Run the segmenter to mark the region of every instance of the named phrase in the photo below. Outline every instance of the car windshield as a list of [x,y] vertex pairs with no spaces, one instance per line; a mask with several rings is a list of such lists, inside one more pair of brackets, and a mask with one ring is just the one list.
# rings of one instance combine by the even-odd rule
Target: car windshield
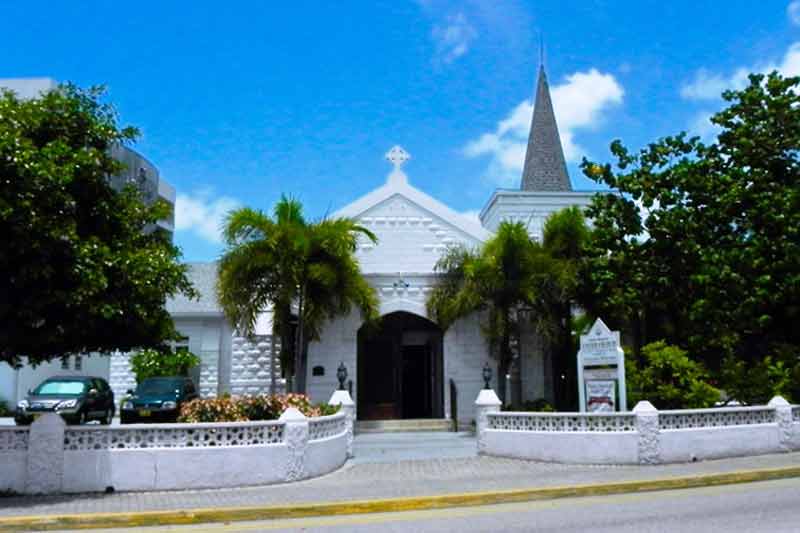
[[47,381],[38,386],[33,392],[36,395],[72,395],[76,396],[81,394],[85,391],[87,383],[83,381],[68,380],[62,380],[58,381]]
[[181,392],[182,380],[163,378],[165,379],[147,379],[138,385],[136,389],[136,395],[162,395],[177,394]]

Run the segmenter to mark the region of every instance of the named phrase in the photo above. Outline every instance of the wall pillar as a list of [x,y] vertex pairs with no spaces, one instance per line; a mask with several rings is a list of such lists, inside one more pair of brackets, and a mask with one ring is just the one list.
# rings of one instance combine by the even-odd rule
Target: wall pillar
[[51,494],[61,492],[64,468],[64,442],[65,422],[59,414],[47,413],[42,416],[31,424],[28,441],[28,451],[26,493],[31,494]]
[[791,451],[791,447],[793,430],[792,407],[787,400],[780,396],[774,396],[767,405],[775,410],[775,420],[778,426],[780,451]]
[[501,402],[493,389],[482,389],[479,394],[475,402],[477,442],[478,454],[484,453],[486,449],[486,444],[485,440],[488,427],[488,414],[500,411]]
[[307,418],[296,408],[289,408],[280,416],[279,421],[285,422],[284,433],[284,441],[287,445],[289,450],[289,456],[286,471],[286,481],[296,481],[305,478],[305,457],[309,439],[309,423]]
[[328,404],[333,406],[338,405],[344,413],[346,418],[347,444],[347,457],[350,458],[354,457],[353,450],[354,428],[354,424],[356,413],[355,404],[347,390],[336,390],[331,397]]
[[658,410],[649,401],[641,401],[634,407],[633,412],[636,418],[635,423],[638,436],[638,458],[640,464],[661,464],[661,458],[659,420]]

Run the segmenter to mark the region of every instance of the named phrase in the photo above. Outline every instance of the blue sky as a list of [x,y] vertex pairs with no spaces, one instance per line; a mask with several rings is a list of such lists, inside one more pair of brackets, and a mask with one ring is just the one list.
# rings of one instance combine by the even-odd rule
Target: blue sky
[[664,135],[686,130],[705,136],[714,135],[705,118],[720,107],[719,91],[742,84],[748,71],[778,68],[786,74],[800,75],[800,0],[584,1],[529,1],[223,2],[200,0],[189,2],[32,2],[6,0],[0,22],[0,78],[49,77],[82,85],[105,84],[124,124],[136,125],[143,133],[136,146],[178,190],[176,239],[187,260],[213,260],[221,251],[217,229],[221,216],[236,204],[269,209],[282,192],[301,198],[312,218],[332,212],[382,184],[391,166],[382,157],[393,144],[400,144],[413,156],[405,168],[412,184],[458,210],[475,215],[495,188],[518,186],[542,34],[545,42],[546,66],[574,188],[593,188],[576,167],[582,156],[607,162],[609,142],[618,138],[633,149]]

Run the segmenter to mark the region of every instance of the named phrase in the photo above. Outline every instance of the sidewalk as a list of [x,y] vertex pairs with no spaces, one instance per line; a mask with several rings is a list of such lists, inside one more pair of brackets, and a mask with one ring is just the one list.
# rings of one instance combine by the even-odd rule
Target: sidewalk
[[[69,515],[93,513],[130,513],[173,510],[180,511],[226,508],[347,502],[393,498],[434,496],[518,489],[531,489],[608,483],[649,481],[666,478],[730,473],[749,470],[800,467],[800,452],[753,457],[718,460],[687,464],[648,466],[595,466],[542,463],[510,459],[474,456],[464,443],[475,443],[471,438],[461,443],[457,457],[426,458],[415,460],[397,460],[399,455],[407,454],[409,447],[398,446],[398,439],[425,441],[424,436],[418,434],[405,437],[382,436],[396,448],[394,452],[378,452],[381,448],[379,441],[360,438],[362,451],[372,448],[360,461],[349,461],[342,469],[320,478],[289,484],[255,487],[166,492],[94,494],[0,498],[0,517],[44,515]],[[450,439],[467,438],[456,433]],[[445,439],[435,444],[444,448]]]

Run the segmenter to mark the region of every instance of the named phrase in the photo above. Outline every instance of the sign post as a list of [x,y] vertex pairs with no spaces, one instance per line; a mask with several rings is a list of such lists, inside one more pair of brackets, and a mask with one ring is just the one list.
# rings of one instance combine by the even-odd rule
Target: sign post
[[578,357],[578,370],[579,404],[581,412],[602,412],[627,411],[626,397],[624,353],[620,344],[620,332],[612,331],[598,318],[587,334],[581,336]]

